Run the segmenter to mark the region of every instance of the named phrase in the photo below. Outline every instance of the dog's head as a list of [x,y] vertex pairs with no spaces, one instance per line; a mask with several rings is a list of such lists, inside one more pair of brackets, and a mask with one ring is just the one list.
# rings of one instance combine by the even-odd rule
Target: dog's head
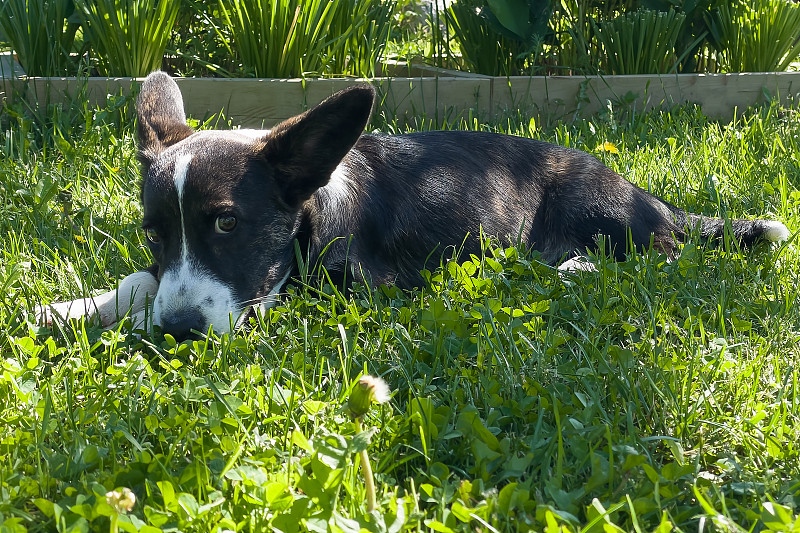
[[216,332],[229,332],[251,306],[268,307],[295,264],[293,240],[298,230],[303,205],[319,187],[328,183],[332,173],[360,136],[370,116],[375,91],[370,85],[359,85],[340,91],[305,113],[285,121],[270,131],[193,131],[186,123],[181,94],[174,80],[160,71],[146,77],[137,101],[138,134],[143,177],[141,195],[144,212],[142,225],[158,269],[159,287],[153,307],[153,323],[177,338],[187,337],[192,329],[203,333],[212,325]]

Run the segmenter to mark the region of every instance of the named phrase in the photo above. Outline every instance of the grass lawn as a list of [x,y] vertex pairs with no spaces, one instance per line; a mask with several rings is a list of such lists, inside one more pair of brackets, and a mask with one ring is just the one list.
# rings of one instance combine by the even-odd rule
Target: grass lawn
[[[122,276],[149,264],[139,227],[138,181],[131,113],[122,98],[97,111],[74,105],[34,113],[7,107],[0,118],[0,352],[0,531],[359,531],[613,531],[800,530],[800,312],[798,305],[800,255],[796,241],[743,253],[690,242],[672,263],[656,253],[634,255],[620,264],[598,257],[599,271],[565,279],[523,250],[488,246],[483,257],[463,257],[430,274],[428,287],[409,293],[386,287],[360,288],[347,297],[320,283],[297,281],[278,305],[247,331],[202,342],[176,343],[78,322],[39,329],[26,314],[36,303],[68,299],[111,288]],[[797,110],[766,106],[730,123],[711,122],[693,107],[645,115],[607,113],[589,122],[536,126],[521,116],[502,122],[449,125],[531,136],[589,151],[639,185],[689,210],[710,215],[777,218],[795,232],[800,226],[800,119]],[[345,410],[351,386],[366,373],[384,378],[394,393],[389,403],[373,406],[359,428]],[[377,487],[377,511],[368,514],[359,452],[367,448]],[[109,505],[106,493],[128,487],[136,497],[131,512]],[[372,128],[393,132],[400,129],[391,117],[375,117]]]

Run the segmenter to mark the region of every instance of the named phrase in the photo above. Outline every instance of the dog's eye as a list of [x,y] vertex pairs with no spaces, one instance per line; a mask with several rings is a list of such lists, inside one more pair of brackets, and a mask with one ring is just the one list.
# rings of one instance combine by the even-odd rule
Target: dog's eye
[[215,232],[221,234],[230,233],[235,228],[237,224],[237,218],[231,215],[223,215],[218,217],[215,222]]
[[145,233],[147,239],[152,243],[156,244],[160,242],[160,237],[158,233],[154,228],[150,227],[144,229]]

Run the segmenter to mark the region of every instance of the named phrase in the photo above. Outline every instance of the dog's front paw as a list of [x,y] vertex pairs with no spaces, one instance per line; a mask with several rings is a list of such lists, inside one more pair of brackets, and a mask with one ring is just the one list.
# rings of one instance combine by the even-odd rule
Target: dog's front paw
[[144,317],[149,316],[149,309],[152,304],[152,298],[156,295],[158,288],[158,282],[154,276],[147,271],[141,271],[127,276],[119,283],[118,288],[92,297],[74,300],[66,302],[37,306],[35,313],[37,323],[46,326],[52,326],[55,321],[65,321],[84,317],[88,320],[97,318],[101,326],[106,328],[111,326],[127,316],[131,316],[135,327],[145,323]]
[[83,317],[89,318],[95,316],[97,312],[97,308],[92,298],[85,298],[70,301],[44,305],[37,305],[34,311],[36,323],[43,326],[52,326],[55,321],[66,321]]

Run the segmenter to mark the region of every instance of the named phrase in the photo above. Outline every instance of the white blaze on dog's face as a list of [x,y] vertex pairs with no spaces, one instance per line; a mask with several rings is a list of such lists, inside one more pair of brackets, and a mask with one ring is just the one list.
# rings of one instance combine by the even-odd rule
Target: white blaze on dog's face
[[308,112],[278,125],[271,131],[193,131],[186,126],[180,94],[174,82],[163,73],[153,73],[145,80],[138,101],[139,135],[143,170],[142,199],[144,211],[143,226],[153,256],[158,265],[159,288],[154,302],[153,323],[179,339],[189,336],[192,330],[204,333],[211,325],[216,332],[227,332],[237,325],[251,306],[269,307],[294,266],[294,240],[300,228],[303,204],[316,190],[328,182],[333,171],[359,137],[372,109],[373,89],[361,86],[336,94]]

